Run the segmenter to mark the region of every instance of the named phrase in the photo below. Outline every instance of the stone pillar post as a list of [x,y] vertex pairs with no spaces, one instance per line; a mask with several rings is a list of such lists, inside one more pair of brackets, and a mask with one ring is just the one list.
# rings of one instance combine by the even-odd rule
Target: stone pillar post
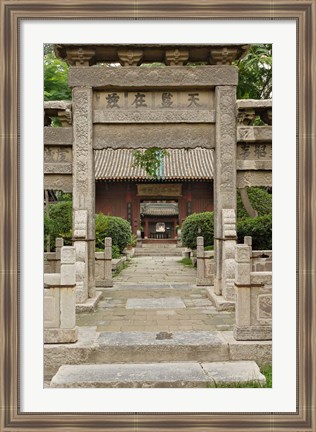
[[145,239],[148,239],[149,237],[149,226],[148,219],[145,219],[145,224],[144,235]]
[[88,223],[87,232],[88,262],[88,294],[89,298],[95,297],[96,293],[95,288],[95,191],[94,155],[93,150],[92,136],[93,132],[92,113],[92,102],[93,104],[92,89],[89,87],[75,87],[73,90],[73,188],[73,211],[80,210],[86,210]]
[[60,273],[60,267],[61,253],[61,249],[64,245],[64,241],[63,238],[56,238],[55,241],[55,247],[56,265],[55,272],[58,273]]
[[205,276],[204,254],[204,240],[203,236],[202,236],[197,237],[197,285],[200,285],[200,282],[204,280]]
[[112,275],[112,238],[108,237],[105,238],[104,259],[104,282],[105,280],[104,286],[110,287],[113,286]]
[[216,138],[215,161],[214,198],[214,239],[215,261],[215,271],[214,290],[217,295],[221,295],[222,291],[223,265],[223,232],[222,209],[232,209],[236,211],[236,116],[236,86],[217,86],[215,91],[216,103]]

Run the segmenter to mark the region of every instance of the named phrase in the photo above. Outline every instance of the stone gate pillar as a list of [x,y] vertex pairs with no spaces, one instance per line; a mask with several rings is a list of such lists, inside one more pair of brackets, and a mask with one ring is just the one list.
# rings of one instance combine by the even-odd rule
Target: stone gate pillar
[[217,295],[221,295],[223,288],[223,250],[224,236],[222,214],[224,209],[229,210],[231,209],[236,211],[236,129],[237,126],[236,121],[237,116],[236,109],[236,86],[217,86],[215,91],[216,105],[216,138],[215,161],[214,198],[214,240],[215,262],[215,269],[214,290]]
[[91,87],[74,87],[73,90],[73,215],[78,210],[87,210],[87,231],[88,259],[88,295],[90,299],[96,296],[95,286],[95,185],[94,158],[92,136],[93,131],[92,114],[92,106],[93,100]]

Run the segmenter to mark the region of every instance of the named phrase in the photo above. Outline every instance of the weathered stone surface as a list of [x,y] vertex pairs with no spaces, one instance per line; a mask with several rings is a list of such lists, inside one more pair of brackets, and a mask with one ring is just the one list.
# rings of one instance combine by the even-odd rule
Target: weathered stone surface
[[134,299],[128,299],[126,305],[126,309],[180,309],[185,308],[185,305],[181,298],[167,297],[169,298],[163,298],[141,299],[142,298]]
[[120,387],[131,388],[145,387],[146,388],[181,387],[207,387],[208,382],[213,381],[203,371],[202,367],[197,363],[153,363],[149,364],[125,364],[113,365],[109,364],[99,365],[62,366],[52,380],[50,386],[53,387],[99,387],[104,388],[109,387],[116,388]]
[[58,328],[60,325],[60,317],[59,308],[60,300],[59,295],[60,297],[60,292],[59,288],[54,288],[46,289],[45,287],[44,292],[44,328]]
[[267,170],[272,171],[272,161],[262,160],[237,160],[237,170]]
[[[153,67],[147,68],[138,68],[132,67],[116,68],[98,67],[94,68],[86,67],[69,67],[69,80],[68,82],[70,87],[83,86],[98,88],[99,87],[113,87],[117,88],[124,87],[140,89],[150,89],[160,87],[171,89],[180,85],[184,87],[208,87],[220,85],[237,85],[238,79],[238,70],[236,66],[219,65],[217,66],[200,66],[192,68],[188,68],[180,66],[171,66],[167,68],[157,68]],[[235,102],[233,107],[235,111]]]
[[215,126],[210,124],[190,125],[178,125],[174,124],[170,125],[157,124],[147,125],[133,124],[128,127],[116,125],[107,125],[97,124],[94,126],[93,149],[114,148],[148,148],[152,147],[153,143],[159,143],[159,148],[191,148],[200,147],[215,148]]
[[240,99],[236,101],[237,107],[238,109],[251,108],[271,108],[272,106],[272,99],[256,100],[258,99]]
[[272,186],[272,171],[238,171],[237,174],[237,187],[240,188],[255,186]]
[[75,308],[75,288],[61,288],[60,291],[60,328],[66,328],[71,329],[75,327],[76,323]]
[[270,126],[238,126],[237,129],[237,141],[240,142],[252,142],[256,141],[265,142],[271,142],[272,140],[272,127]]
[[251,272],[250,277],[251,284],[266,284],[271,285],[272,283],[272,272]]
[[266,294],[264,295],[259,295],[257,300],[258,302],[258,314],[257,318],[259,322],[264,322],[268,324],[269,320],[271,325],[272,315],[272,294]]
[[258,365],[253,361],[241,361],[237,362],[225,362],[203,363],[202,366],[203,370],[213,379],[216,385],[228,383],[237,383],[241,384],[253,381],[261,384],[265,384],[266,382],[265,376],[261,374]]
[[78,335],[78,328],[76,327],[71,329],[67,328],[44,328],[44,344],[48,344],[73,343],[77,341]]
[[52,286],[56,286],[60,285],[60,274],[53,274],[45,273],[44,276],[44,284],[46,284]]
[[72,147],[68,145],[60,145],[62,146],[54,145],[45,145],[44,150],[44,163],[47,164],[54,164],[52,163],[58,164],[62,164],[66,163],[71,164],[72,162]]
[[137,111],[123,110],[119,111],[99,110],[94,110],[93,121],[95,123],[215,123],[215,110],[177,110],[175,109],[171,110],[165,109],[167,110],[147,110]]
[[168,387],[172,388],[187,387],[211,387],[222,384],[243,384],[249,382],[257,382],[261,384],[265,384],[265,378],[261,373],[256,363],[251,361],[247,362],[222,362],[206,363],[200,364],[193,362],[160,363],[138,364],[117,364],[61,366],[57,373],[53,378],[50,385],[52,387],[99,387],[104,388],[108,387],[115,388],[161,388]]
[[265,325],[256,326],[250,325],[252,326],[246,326],[242,325],[240,328],[237,324],[234,327],[234,338],[239,341],[251,341],[268,340],[272,340],[272,326],[270,325],[265,326]]
[[79,303],[76,302],[76,313],[80,313],[93,312],[95,311],[96,307],[102,296],[102,292],[99,292],[97,291],[94,297],[89,298],[84,301],[85,302]]
[[272,363],[272,344],[271,340],[267,341],[266,340],[256,341],[238,341],[234,339],[233,332],[225,332],[225,331],[221,333],[223,337],[227,342],[229,346],[230,360],[232,361],[249,360],[253,360],[260,366]]
[[70,163],[45,163],[44,166],[44,174],[72,174],[72,164]]
[[72,145],[73,137],[73,128],[71,127],[64,127],[60,128],[56,127],[44,127],[44,145],[56,145],[60,146],[63,145],[68,145],[66,146]]
[[236,287],[236,322],[238,326],[250,326],[251,322],[250,316],[251,312],[251,305],[250,303],[251,291],[250,287]]
[[126,48],[124,49],[119,49],[117,52],[118,57],[121,65],[124,66],[137,66],[141,64],[141,62],[143,55],[143,50],[139,49],[132,49]]
[[64,192],[72,193],[73,187],[72,175],[64,174],[45,174],[44,177],[44,188],[50,190],[61,190]]
[[165,64],[171,66],[172,66],[176,65],[181,66],[188,62],[189,56],[189,50],[185,48],[177,48],[173,49],[167,49],[165,52]]

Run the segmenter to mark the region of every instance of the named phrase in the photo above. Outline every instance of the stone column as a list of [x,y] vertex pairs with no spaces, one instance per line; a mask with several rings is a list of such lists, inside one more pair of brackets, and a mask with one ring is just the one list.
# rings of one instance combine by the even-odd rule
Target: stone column
[[88,250],[87,233],[88,217],[87,210],[73,210],[73,239],[76,255],[76,303],[80,304],[85,302],[89,298],[88,291]]
[[217,86],[215,91],[216,103],[216,137],[215,160],[214,199],[214,239],[215,261],[215,271],[214,290],[217,295],[222,295],[222,290],[223,266],[222,267],[223,255],[223,232],[222,209],[232,209],[236,211],[236,86]]
[[147,239],[149,238],[149,226],[148,219],[145,219],[145,223],[144,234],[144,238]]
[[203,285],[203,283],[205,276],[204,256],[204,240],[203,236],[199,236],[198,238],[197,236],[197,253],[196,258],[197,256],[197,285]]
[[88,223],[87,230],[88,264],[88,294],[89,298],[95,297],[96,293],[95,288],[95,185],[94,158],[92,136],[93,132],[92,113],[92,102],[93,104],[92,89],[89,87],[75,87],[73,90],[73,213],[77,210],[86,210]]

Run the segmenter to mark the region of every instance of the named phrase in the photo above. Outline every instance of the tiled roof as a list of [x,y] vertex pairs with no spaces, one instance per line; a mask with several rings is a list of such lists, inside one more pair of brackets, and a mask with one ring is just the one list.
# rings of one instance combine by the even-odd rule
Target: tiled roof
[[[189,149],[168,149],[169,156],[165,156],[158,179],[163,180],[209,180],[214,178],[214,153],[212,149],[199,148]],[[149,180],[150,178],[142,168],[132,166],[134,162],[133,153],[134,149],[104,149],[102,150],[95,150],[95,176],[96,180],[133,180],[140,181]]]
[[141,208],[140,210],[141,214],[149,216],[170,216],[177,215],[179,214],[178,203],[143,203],[141,204]]

